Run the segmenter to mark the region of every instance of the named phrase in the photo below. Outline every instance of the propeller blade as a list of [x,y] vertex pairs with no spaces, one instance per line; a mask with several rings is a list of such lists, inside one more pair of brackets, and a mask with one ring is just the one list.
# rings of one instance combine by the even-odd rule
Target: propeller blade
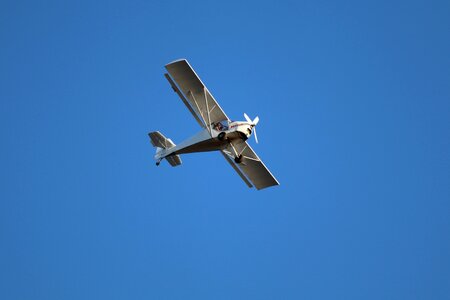
[[258,143],[258,140],[256,132],[256,125],[257,125],[259,121],[259,117],[258,116],[252,121],[245,112],[244,115],[244,116],[246,120],[251,126],[253,130],[253,135],[254,133],[256,143]]
[[250,119],[246,113],[244,113],[244,116],[247,122],[252,123],[251,119]]

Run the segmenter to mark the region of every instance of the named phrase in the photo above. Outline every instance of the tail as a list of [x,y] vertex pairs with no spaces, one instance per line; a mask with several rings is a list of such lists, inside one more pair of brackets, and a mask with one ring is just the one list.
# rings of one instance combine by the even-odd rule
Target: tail
[[180,156],[172,154],[168,150],[176,146],[171,140],[167,138],[158,131],[149,133],[150,140],[153,146],[156,147],[156,153],[154,157],[156,161],[156,165],[160,164],[161,160],[165,158],[170,164],[170,165],[174,167],[182,164]]

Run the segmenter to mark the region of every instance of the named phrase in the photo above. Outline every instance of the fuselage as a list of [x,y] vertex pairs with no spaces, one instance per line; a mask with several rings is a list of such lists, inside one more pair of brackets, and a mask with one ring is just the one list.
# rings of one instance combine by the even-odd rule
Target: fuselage
[[171,148],[165,149],[155,155],[155,159],[158,159],[173,155],[188,153],[213,151],[225,149],[231,141],[236,142],[247,140],[251,135],[253,126],[249,122],[243,121],[232,121],[230,122],[224,121],[213,124],[208,128],[203,129],[202,131]]

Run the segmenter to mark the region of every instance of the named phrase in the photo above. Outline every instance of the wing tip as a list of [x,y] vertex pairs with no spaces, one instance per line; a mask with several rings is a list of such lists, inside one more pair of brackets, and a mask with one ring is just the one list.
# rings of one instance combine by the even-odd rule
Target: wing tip
[[257,190],[260,190],[265,189],[271,187],[280,186],[280,183],[277,181],[276,183],[267,185],[261,186],[256,187]]
[[181,59],[177,59],[173,61],[172,61],[165,65],[167,66],[177,63],[181,62],[185,62],[188,63],[187,59],[183,58],[179,58]]

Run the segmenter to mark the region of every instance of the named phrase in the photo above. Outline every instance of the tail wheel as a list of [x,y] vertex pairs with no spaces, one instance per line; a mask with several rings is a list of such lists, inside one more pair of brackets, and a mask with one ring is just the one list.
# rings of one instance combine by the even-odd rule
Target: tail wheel
[[242,161],[243,156],[241,155],[238,156],[234,158],[236,159],[234,159],[236,163],[241,163]]
[[222,133],[219,133],[218,138],[221,142],[222,141],[225,139],[225,134],[226,136],[225,132],[221,132]]

